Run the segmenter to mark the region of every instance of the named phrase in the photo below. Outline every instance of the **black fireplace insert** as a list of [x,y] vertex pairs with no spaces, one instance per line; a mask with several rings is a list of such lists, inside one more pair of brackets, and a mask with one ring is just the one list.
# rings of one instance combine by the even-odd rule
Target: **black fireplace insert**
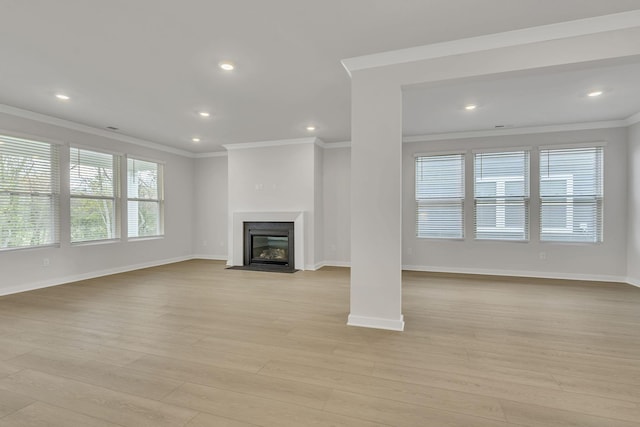
[[250,269],[265,271],[295,271],[294,254],[294,222],[244,222],[244,266]]

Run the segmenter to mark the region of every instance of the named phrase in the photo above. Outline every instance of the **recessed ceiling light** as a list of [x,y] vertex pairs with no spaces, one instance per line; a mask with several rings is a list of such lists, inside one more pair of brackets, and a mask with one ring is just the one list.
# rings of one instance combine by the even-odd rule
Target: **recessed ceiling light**
[[201,141],[201,139],[197,137],[193,137],[195,138],[192,138],[192,142],[197,143]]
[[210,117],[210,113],[205,111],[202,111],[198,113],[200,116],[205,118]]
[[219,64],[219,67],[223,70],[227,71],[231,71],[234,70],[235,66],[230,62],[223,62]]
[[312,125],[309,126],[308,127],[307,125],[306,130],[311,132],[316,130],[316,127]]
[[471,104],[465,106],[465,110],[470,110],[468,111],[475,110],[477,107],[477,105]]
[[70,97],[64,94],[59,93],[55,95],[59,100],[63,100],[66,101],[70,99]]
[[593,91],[589,93],[588,92],[587,96],[592,97],[597,97],[603,94],[603,91]]

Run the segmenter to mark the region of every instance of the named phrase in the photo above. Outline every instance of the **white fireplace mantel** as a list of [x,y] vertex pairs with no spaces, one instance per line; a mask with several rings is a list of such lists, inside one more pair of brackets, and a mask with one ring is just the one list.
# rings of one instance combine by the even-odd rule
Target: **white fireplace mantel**
[[227,265],[232,266],[243,266],[243,260],[244,222],[294,222],[294,243],[295,251],[294,258],[295,268],[299,270],[304,270],[305,262],[305,234],[304,222],[305,212],[233,212],[232,217],[231,234],[229,241],[229,255]]

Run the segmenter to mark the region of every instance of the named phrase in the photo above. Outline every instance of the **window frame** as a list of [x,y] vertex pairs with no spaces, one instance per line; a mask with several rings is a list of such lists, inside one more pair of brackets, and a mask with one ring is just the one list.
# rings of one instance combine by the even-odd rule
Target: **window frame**
[[[40,244],[31,244],[14,246],[0,247],[0,252],[43,248],[52,247],[60,247],[61,234],[60,225],[61,191],[62,187],[61,182],[61,153],[63,144],[58,142],[52,141],[46,138],[35,137],[28,135],[7,134],[5,131],[0,134],[0,147],[6,143],[12,142],[17,143],[45,144],[48,145],[48,161],[49,159],[48,171],[49,191],[42,191],[36,190],[28,191],[18,188],[6,186],[0,181],[0,195],[35,197],[44,197],[48,199],[49,211],[47,218],[48,226],[46,232],[50,237],[48,241]],[[26,148],[21,150],[16,150],[16,156],[23,156],[27,159],[30,150]]]
[[[68,177],[69,205],[69,241],[72,246],[98,244],[116,242],[122,240],[122,197],[121,193],[122,189],[121,180],[122,154],[80,145],[72,144],[69,148],[69,174],[71,174],[72,156],[72,150],[88,151],[112,156],[113,190],[113,196],[86,195],[78,195],[73,193],[71,186],[71,176]],[[113,211],[114,217],[113,234],[115,236],[103,239],[94,239],[74,241],[72,232],[73,224],[73,213],[71,207],[73,199],[80,200],[113,200]]]
[[[473,173],[473,221],[474,241],[500,241],[516,243],[521,242],[530,242],[530,236],[531,220],[530,215],[531,183],[531,147],[506,147],[498,149],[474,150],[472,167]],[[501,176],[477,177],[476,172],[476,167],[479,156],[490,155],[506,155],[520,153],[524,154],[524,168],[522,177]],[[522,202],[524,213],[523,223],[522,227],[507,227],[506,209],[511,201]],[[478,207],[493,201],[495,205],[496,217],[495,227],[481,227],[478,223]],[[496,182],[496,195],[492,197],[480,197],[476,194],[478,182]],[[523,182],[524,196],[506,196],[506,182]],[[509,233],[522,233],[523,238],[499,238],[502,232],[504,237]],[[503,226],[498,226],[500,206],[502,209],[502,220]],[[479,237],[479,233],[491,233],[497,237]],[[502,188],[502,195],[498,194],[499,183],[503,183]]]
[[[414,184],[415,212],[416,217],[415,228],[415,236],[419,239],[450,240],[465,240],[465,222],[466,176],[466,151],[453,151],[449,152],[419,153],[414,154],[414,171],[415,175]],[[461,191],[459,195],[448,197],[419,198],[417,194],[418,191],[419,179],[417,171],[419,159],[424,158],[447,157],[453,156],[459,156],[461,164],[461,173],[459,178],[461,183]],[[460,227],[458,236],[437,236],[433,235],[429,236],[424,235],[420,235],[420,222],[421,208],[427,208],[430,206],[442,206],[447,205],[459,209],[460,213]]]
[[[125,214],[127,217],[127,241],[136,241],[152,239],[160,239],[165,237],[165,213],[164,186],[165,162],[134,155],[125,155],[126,171],[126,201]],[[129,160],[156,164],[157,168],[156,177],[157,183],[157,198],[152,198],[130,197],[129,192],[131,183],[129,175]],[[131,235],[130,211],[129,211],[131,202],[141,202],[156,203],[158,206],[158,221],[157,234],[147,235]]]
[[[605,179],[604,175],[606,142],[596,142],[598,143],[540,146],[538,156],[540,165],[539,170],[539,189],[538,193],[539,203],[539,221],[540,225],[539,236],[539,241],[543,244],[562,244],[593,245],[602,244],[604,241],[604,201]],[[588,150],[590,149],[597,150],[596,153],[600,158],[595,163],[600,165],[600,169],[595,171],[597,181],[596,184],[596,194],[589,196],[574,195],[573,190],[573,184],[571,190],[571,194],[567,193],[563,198],[567,201],[571,201],[571,204],[567,204],[567,216],[571,212],[571,227],[566,227],[562,230],[543,227],[543,206],[545,206],[545,199],[552,199],[559,196],[549,196],[543,197],[541,189],[543,180],[550,180],[553,178],[543,177],[542,169],[543,167],[542,157],[544,152],[555,151]],[[545,234],[561,233],[574,234],[573,229],[574,223],[573,212],[575,207],[579,205],[586,200],[591,200],[596,210],[594,240],[575,240],[545,239]],[[570,174],[565,174],[573,181],[574,176]],[[556,174],[552,176],[560,176]]]

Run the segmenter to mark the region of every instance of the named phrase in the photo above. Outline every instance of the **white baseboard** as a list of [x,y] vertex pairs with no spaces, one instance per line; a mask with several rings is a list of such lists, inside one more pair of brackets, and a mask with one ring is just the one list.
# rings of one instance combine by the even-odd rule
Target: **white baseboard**
[[131,271],[163,265],[190,260],[193,256],[184,256],[173,258],[153,261],[144,263],[136,264],[101,270],[75,275],[65,276],[49,280],[0,289],[0,296],[7,295],[34,290],[85,280]]
[[194,254],[191,258],[191,259],[195,259],[212,260],[227,261],[228,257],[228,255],[227,254],[221,255],[199,254]]
[[351,267],[351,263],[348,261],[325,261],[323,264],[323,266],[334,267],[346,267],[350,268]]
[[404,331],[404,322],[403,317],[404,316],[400,315],[400,319],[390,319],[360,316],[349,314],[347,325],[352,326],[372,328],[377,329],[381,329],[397,331]]
[[640,279],[631,277],[627,277],[625,282],[633,286],[640,287]]
[[417,271],[441,273],[467,274],[480,275],[504,276],[555,279],[614,282],[621,283],[627,283],[629,279],[623,276],[583,274],[548,272],[517,270],[482,269],[470,268],[459,268],[441,267],[427,266],[403,265],[401,269],[409,271]]

